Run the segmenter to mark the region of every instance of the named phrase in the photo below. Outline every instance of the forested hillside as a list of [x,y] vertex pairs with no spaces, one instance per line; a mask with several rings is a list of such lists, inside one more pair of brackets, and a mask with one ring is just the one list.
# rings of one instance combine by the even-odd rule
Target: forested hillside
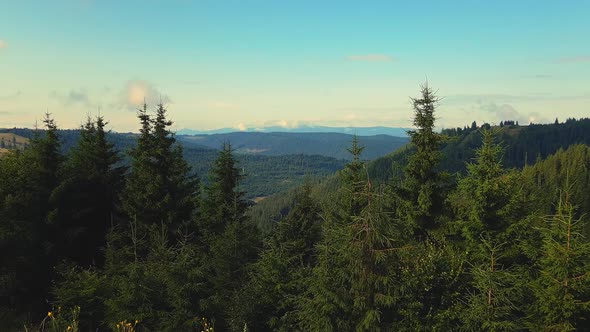
[[6,133],[0,132],[0,154],[8,152],[9,150],[20,149],[24,149],[28,144],[28,139],[24,137],[14,134],[10,133]]
[[[145,105],[138,113],[141,130],[130,147],[128,163],[108,138],[103,117],[87,120],[80,133],[80,139],[64,155],[56,124],[49,114],[44,121],[46,129],[31,138],[28,148],[12,151],[0,157],[0,330],[108,331],[255,331],[579,331],[590,330],[590,190],[590,147],[586,143],[585,120],[544,127],[494,128],[483,126],[450,138],[434,130],[438,98],[426,84],[412,101],[415,129],[409,132],[411,145],[385,159],[366,163],[362,139],[354,137],[348,148],[351,157],[342,171],[328,180],[309,179],[306,185],[281,198],[287,210],[274,222],[261,225],[255,220],[265,212],[254,213],[247,202],[241,185],[246,179],[229,144],[217,151],[205,183],[193,174],[182,147],[170,131],[171,122],[163,104],[150,113]],[[446,161],[461,155],[463,166]],[[540,138],[554,134],[561,142]]]
[[[236,158],[245,177],[240,185],[245,194],[245,198],[252,199],[259,197],[264,197],[302,185],[305,178],[320,178],[330,175],[343,168],[345,161],[321,155],[301,154],[256,155],[239,153],[236,152]],[[193,140],[182,139],[182,135],[180,141],[183,147],[183,155],[191,167],[193,173],[197,175],[202,182],[209,182],[208,174],[218,153],[224,142],[232,144],[232,151],[235,147],[231,140],[220,142],[210,148],[199,144],[195,144]],[[134,147],[138,136],[130,133],[110,133],[107,140],[113,144],[114,148],[122,152],[122,164],[129,164],[129,159],[125,153]],[[19,137],[15,141],[16,147],[22,149],[25,145],[27,140],[35,136],[35,131],[28,129],[0,129],[0,135],[5,135],[8,149],[12,147],[13,137]],[[61,130],[57,129],[57,134],[60,141],[61,150],[65,155],[80,141],[80,130]],[[319,149],[326,149],[326,144],[315,140],[314,145]],[[295,142],[291,137],[288,141]],[[44,131],[39,130],[39,135]],[[341,150],[346,151],[345,146]],[[395,143],[392,148],[396,147]]]
[[[569,119],[562,123],[550,124],[536,124],[525,126],[498,126],[492,127],[488,124],[472,127],[467,127],[457,133],[457,130],[443,130],[446,135],[446,140],[441,146],[442,157],[438,169],[453,173],[457,172],[464,173],[466,169],[466,163],[472,161],[476,155],[476,150],[482,143],[481,130],[489,129],[495,132],[498,140],[504,148],[501,156],[503,164],[508,168],[521,168],[526,165],[531,165],[537,161],[573,144],[590,144],[590,118],[578,119]],[[396,168],[400,169],[405,166],[409,155],[414,151],[410,149],[401,149],[369,163],[371,178],[380,181],[384,181],[392,177]]]
[[[530,166],[539,161],[572,145],[579,144],[590,145],[590,119],[569,119],[564,123],[524,126],[501,126],[492,127],[487,124],[442,131],[447,135],[444,143],[441,144],[441,160],[436,169],[449,173],[454,181],[467,171],[467,166],[475,157],[477,148],[482,144],[482,130],[490,130],[494,132],[497,140],[503,148],[501,158],[504,168],[523,168],[526,164]],[[407,145],[388,155],[369,161],[366,165],[369,178],[376,183],[385,184],[389,181],[400,181],[404,175],[403,171],[407,164],[409,156],[415,151],[411,145]],[[297,189],[295,188],[289,191],[279,193],[267,199],[251,209],[249,213],[261,228],[265,229],[286,215],[291,209]],[[339,180],[337,176],[331,176],[320,181],[312,190],[312,195],[318,199],[332,193],[337,189]]]
[[[341,159],[351,158],[346,149],[349,145],[353,135],[338,133],[292,133],[276,132],[270,133],[248,132],[235,132],[233,133],[206,135],[182,136],[177,137],[181,142],[197,144],[218,149],[223,142],[231,142],[237,153],[274,156],[294,154],[319,155]],[[409,140],[405,137],[397,137],[385,135],[375,135],[371,136],[361,136],[365,149],[363,158],[370,160],[383,156],[406,144]]]

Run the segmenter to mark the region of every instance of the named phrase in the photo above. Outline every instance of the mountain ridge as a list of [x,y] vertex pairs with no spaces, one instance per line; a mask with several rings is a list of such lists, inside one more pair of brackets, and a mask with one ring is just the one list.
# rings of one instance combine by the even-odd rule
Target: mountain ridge
[[[225,143],[230,143],[237,153],[253,155],[260,155],[273,156],[294,154],[319,155],[347,160],[351,157],[347,150],[351,143],[353,138],[352,134],[323,132],[313,133],[272,132],[268,133],[260,132],[233,132],[224,134],[194,135],[177,135],[178,140],[183,143],[217,149]],[[368,136],[359,136],[365,148],[363,155],[364,159],[371,160],[387,154],[408,143],[408,138],[380,134]]]
[[330,133],[355,134],[361,136],[388,135],[398,137],[407,137],[407,131],[410,128],[392,127],[381,126],[361,127],[341,127],[319,126],[299,126],[295,127],[273,126],[266,127],[250,127],[243,130],[228,127],[224,128],[209,130],[199,130],[187,128],[180,129],[175,133],[178,135],[202,135],[223,134],[243,132],[251,132],[270,133],[277,132],[300,133]]

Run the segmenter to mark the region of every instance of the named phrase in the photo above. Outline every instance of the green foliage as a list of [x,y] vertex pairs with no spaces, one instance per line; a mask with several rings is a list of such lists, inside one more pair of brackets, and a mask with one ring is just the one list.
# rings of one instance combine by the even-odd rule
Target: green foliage
[[27,320],[27,316],[35,317],[46,310],[43,300],[48,292],[53,274],[52,267],[57,260],[53,253],[55,244],[50,237],[47,217],[50,206],[49,198],[58,181],[58,173],[64,157],[60,154],[60,143],[55,122],[47,113],[44,120],[46,130],[43,136],[37,135],[30,141],[30,147],[21,152],[16,151],[0,159],[0,252],[0,296],[3,300],[1,303],[0,314],[9,319],[0,319],[1,328],[10,329],[13,322],[19,319]]
[[504,268],[500,262],[502,257],[503,247],[506,243],[496,244],[487,239],[481,238],[481,246],[486,253],[488,261],[471,267],[470,272],[472,278],[471,283],[472,287],[466,299],[466,307],[461,313],[462,329],[468,331],[480,330],[491,331],[514,331],[522,328],[517,309],[514,300],[519,292],[518,288],[524,286],[518,282],[518,276],[514,271]]
[[477,150],[475,162],[467,164],[467,176],[459,180],[457,193],[450,198],[455,203],[458,214],[467,213],[461,217],[468,221],[463,234],[472,241],[478,241],[482,232],[486,231],[501,230],[506,228],[505,221],[497,215],[510,199],[510,183],[508,177],[503,177],[505,173],[501,161],[502,148],[494,142],[494,134],[490,131],[482,131],[483,141],[482,147]]
[[[117,322],[136,319],[142,320],[142,327],[148,330],[173,331],[189,328],[193,318],[199,309],[198,285],[201,281],[200,258],[195,244],[187,240],[194,237],[199,188],[196,181],[189,174],[190,169],[182,157],[182,150],[174,144],[174,137],[167,129],[172,123],[166,119],[166,110],[159,104],[154,120],[147,114],[146,107],[138,113],[143,129],[136,146],[131,152],[133,160],[123,196],[123,209],[129,218],[112,219],[116,202],[116,187],[111,187],[105,203],[94,216],[102,215],[102,227],[109,220],[105,267],[102,271],[74,270],[63,274],[63,281],[55,290],[57,300],[64,305],[81,304],[90,309],[90,316],[82,323],[89,326],[113,327]],[[71,177],[63,181],[70,186],[72,181],[92,181],[112,186],[113,181],[120,173],[120,169],[113,167],[116,160],[116,154],[111,151],[112,146],[105,141],[102,119],[98,119],[95,127],[90,122],[85,125],[78,148],[72,151],[72,166],[66,169]],[[62,211],[53,215],[64,232],[64,221],[68,220]],[[89,157],[96,168],[76,169]],[[57,200],[68,203],[66,195],[59,195]],[[76,297],[75,294],[89,294],[88,297]],[[88,202],[82,204],[74,199],[79,206],[87,206]],[[81,227],[80,222],[74,223],[74,227]],[[92,301],[98,297],[98,304]],[[87,208],[90,212],[95,205]]]
[[218,236],[223,232],[226,226],[234,221],[239,222],[244,220],[244,215],[246,208],[246,203],[243,198],[245,193],[238,186],[243,177],[233,156],[230,144],[224,144],[223,148],[220,152],[210,173],[210,184],[205,188],[206,196],[204,201],[203,216],[203,220],[200,228],[206,237],[212,238]]
[[107,276],[95,268],[83,269],[73,266],[60,265],[59,270],[59,281],[52,291],[57,301],[57,305],[62,308],[73,307],[83,308],[79,313],[79,325],[82,330],[95,330],[103,326],[102,318],[105,317],[105,308],[104,301],[108,298],[112,291]]
[[[297,154],[266,155],[238,153],[234,156],[240,163],[243,174],[247,176],[242,181],[241,185],[247,199],[254,199],[258,197],[264,197],[292,189],[302,185],[307,177],[316,180],[320,180],[324,177],[329,176],[342,169],[346,161],[323,155]],[[183,156],[193,171],[203,183],[207,183],[209,171],[213,165],[218,153],[217,149],[202,146],[195,141],[183,136],[176,136],[178,144],[182,145]],[[139,135],[130,133],[122,133],[110,132],[107,138],[110,143],[114,145],[114,149],[120,151],[128,151],[136,146]],[[58,130],[63,153],[67,153],[76,147],[81,138],[81,130]],[[25,138],[33,138],[33,131],[29,129],[20,129],[0,129],[0,134],[5,133],[9,135],[18,134]],[[129,154],[122,154],[123,164],[128,166],[131,162]],[[24,148],[26,143],[18,144],[19,149]],[[214,147],[218,148],[219,141],[215,141]],[[340,147],[341,151],[346,152],[344,147]]]
[[242,189],[245,193],[245,197],[250,199],[267,196],[301,186],[305,183],[306,179],[311,178],[318,181],[325,177],[329,176],[342,169],[346,161],[317,155],[298,155],[264,156],[236,155],[236,159],[241,163],[245,178],[242,182]]
[[[500,141],[504,142],[505,148],[502,158],[504,166],[508,168],[521,168],[527,165],[531,166],[538,160],[548,157],[561,149],[566,149],[572,145],[579,144],[590,145],[590,119],[585,118],[580,120],[570,119],[565,123],[557,125],[552,124],[525,126],[504,126],[498,138]],[[453,173],[464,173],[468,162],[475,158],[475,151],[482,143],[482,135],[476,130],[464,130],[461,135],[451,137],[443,143],[441,147],[442,157],[438,169]],[[396,178],[399,174],[399,168],[405,166],[408,162],[408,155],[411,151],[411,147],[404,149],[383,157],[373,160],[368,167],[371,172],[371,178],[383,182]],[[449,133],[445,130],[443,134]]]
[[102,117],[97,117],[94,121],[90,117],[80,130],[81,137],[77,145],[72,149],[60,172],[60,183],[52,192],[50,200],[52,207],[49,217],[53,231],[54,243],[56,243],[55,254],[62,259],[70,260],[82,266],[99,265],[104,264],[104,249],[106,245],[106,235],[116,216],[116,207],[118,203],[118,195],[122,187],[125,168],[120,165],[121,159],[113,144],[107,141],[105,129],[106,123]]
[[[268,156],[236,156],[228,143],[218,152],[194,146],[185,154],[168,128],[172,125],[162,104],[152,116],[145,107],[139,111],[140,135],[120,135],[113,141],[102,118],[89,119],[77,133],[60,131],[48,115],[45,120],[46,130],[32,137],[30,146],[5,153],[0,159],[0,329],[10,331],[41,324],[41,330],[58,329],[141,331],[188,331],[197,328],[237,331],[302,330],[339,331],[438,331],[589,330],[590,294],[588,224],[589,146],[578,144],[520,170],[503,168],[520,160],[510,152],[519,145],[524,155],[538,147],[513,144],[514,139],[526,139],[533,133],[547,135],[563,128],[565,135],[552,137],[566,146],[586,135],[575,128],[584,128],[585,120],[524,128],[505,120],[502,129],[488,125],[446,131],[454,137],[448,141],[434,131],[437,96],[425,85],[420,98],[413,100],[416,130],[410,132],[412,145],[392,155],[395,164],[381,160],[367,164],[361,157],[363,150],[356,136],[352,141],[350,161],[337,175],[320,181],[311,175],[305,188],[284,194],[277,200],[269,199],[252,208],[245,198],[244,175],[253,175],[248,164],[281,173],[280,167],[270,166]],[[210,161],[212,166],[202,189],[183,156]],[[472,157],[464,167],[467,172],[452,183],[444,172]],[[311,159],[327,171],[334,160],[290,158],[280,159],[284,166]],[[116,150],[117,143],[131,147],[128,174]],[[539,137],[544,152],[555,147]],[[269,187],[279,178],[269,171]],[[262,244],[259,226],[267,237]],[[292,172],[306,170],[302,165]]]
[[520,175],[514,172],[508,172],[503,168],[501,160],[502,147],[494,142],[495,133],[489,130],[482,130],[483,144],[476,152],[476,159],[467,165],[468,172],[466,176],[459,179],[456,191],[449,195],[449,200],[458,219],[454,227],[459,228],[473,255],[481,243],[481,238],[491,238],[495,241],[504,234],[507,228],[525,215],[521,209],[524,200],[519,188],[521,180]]
[[517,279],[512,270],[518,267],[513,265],[524,257],[520,252],[520,232],[513,232],[509,229],[515,230],[526,213],[521,210],[525,203],[520,189],[521,175],[504,170],[501,159],[503,148],[494,141],[498,132],[490,129],[481,129],[483,145],[475,151],[476,159],[467,165],[467,175],[459,179],[456,190],[449,197],[457,219],[451,226],[465,239],[463,245],[466,250],[470,264],[466,281],[468,292],[465,300],[466,304],[461,317],[465,330],[478,330],[509,331],[521,328],[521,314],[516,308],[516,302],[527,280],[526,278]]
[[234,320],[237,324],[236,330],[244,320],[248,325],[256,330],[291,331],[301,329],[300,323],[299,304],[310,280],[312,268],[316,262],[315,244],[320,240],[320,206],[310,197],[310,187],[306,186],[296,194],[295,205],[288,215],[279,222],[274,232],[265,242],[265,248],[261,254],[259,260],[250,266],[248,274],[249,281],[242,289],[239,295]]
[[400,187],[395,189],[398,193],[400,203],[398,209],[398,213],[402,218],[411,222],[415,225],[417,233],[422,235],[427,231],[438,227],[445,192],[444,177],[437,169],[442,155],[440,149],[444,139],[442,135],[434,131],[435,114],[435,108],[438,103],[439,99],[427,84],[421,87],[421,98],[412,98],[414,113],[414,124],[418,129],[408,131],[412,146],[415,150],[410,156],[404,171],[406,176]]
[[245,215],[247,205],[243,198],[244,193],[240,190],[239,185],[242,175],[233,156],[231,146],[225,143],[210,174],[210,183],[205,189],[206,195],[203,202],[203,212],[199,222],[199,226],[201,249],[204,255],[203,264],[204,281],[206,290],[201,303],[205,314],[215,320],[216,327],[226,329],[231,325],[230,318],[231,302],[239,288],[244,283],[246,276],[246,266],[255,260],[261,245],[257,228]]
[[390,273],[399,241],[401,235],[396,232],[402,229],[389,219],[384,209],[382,194],[371,187],[364,163],[360,161],[361,148],[355,138],[349,151],[352,155],[352,160],[341,174],[342,188],[336,205],[325,213],[325,221],[322,228],[322,238],[318,246],[318,264],[314,267],[309,290],[303,304],[303,323],[305,328],[315,330],[335,331],[342,330],[377,330],[388,322],[383,312],[392,307],[394,300],[393,292],[394,282]]
[[[577,212],[577,217],[583,217],[584,236],[590,236],[590,229],[588,221],[588,215],[582,216],[583,212],[590,211],[590,191],[586,190],[590,187],[590,147],[586,145],[579,144],[571,146],[567,149],[561,149],[546,159],[538,162],[533,165],[523,169],[523,179],[527,182],[526,193],[530,197],[534,204],[534,209],[540,211],[545,214],[551,214],[555,213],[562,192],[566,190],[570,193],[570,203],[578,208]],[[569,183],[569,187],[564,186]]]
[[140,135],[138,139],[137,146],[130,151],[132,159],[131,168],[122,197],[122,207],[128,217],[137,220],[140,229],[153,227],[162,223],[166,224],[170,229],[169,235],[173,238],[179,236],[183,229],[190,228],[197,207],[199,190],[197,179],[190,175],[190,168],[182,155],[182,148],[175,144],[175,137],[168,129],[173,123],[166,119],[166,110],[161,103],[157,108],[155,118],[149,116],[146,105],[137,113],[141,123]]
[[443,238],[430,237],[430,239],[404,246],[404,250],[399,251],[399,259],[396,274],[399,284],[395,289],[396,305],[391,311],[393,318],[392,330],[401,331],[414,331],[418,330],[431,331],[439,331],[455,330],[459,324],[459,310],[462,296],[465,291],[465,287],[463,275],[465,271],[466,258],[464,253]]
[[556,213],[546,220],[547,224],[543,231],[543,239],[542,255],[539,262],[539,277],[536,281],[533,289],[537,297],[535,308],[538,315],[534,325],[541,323],[544,330],[557,331],[573,331],[577,329],[583,330],[590,327],[588,319],[590,312],[590,242],[580,234],[581,228],[580,219],[574,219],[574,208],[569,200],[567,191],[562,197],[558,204]]
[[105,271],[110,289],[108,296],[104,301],[105,322],[112,325],[123,320],[141,320],[141,328],[150,331],[170,331],[189,330],[193,323],[193,318],[199,313],[199,294],[203,291],[200,287],[202,278],[198,253],[193,246],[183,242],[170,246],[166,241],[167,236],[165,232],[160,234],[152,234],[151,245],[148,255],[144,257],[138,257],[137,260],[110,264],[108,258]]
[[[233,132],[231,133],[189,136],[179,135],[179,140],[188,145],[199,145],[217,149],[220,142],[231,142],[236,148],[236,153],[249,156],[270,156],[293,155],[323,156],[341,160],[350,160],[350,155],[346,150],[352,135],[339,133],[326,132],[322,133],[310,132],[301,133],[295,132]],[[365,145],[364,158],[371,160],[382,156],[406,144],[408,137],[396,137],[396,135],[374,135],[372,136],[362,136],[363,144]]]
[[[296,188],[273,195],[265,199],[250,207],[247,214],[257,225],[263,234],[266,235],[273,231],[276,224],[289,213],[296,203],[296,198],[300,188]],[[319,202],[330,202],[335,200],[337,196],[340,183],[338,173],[324,179],[317,180],[313,178],[306,178],[306,185],[310,185],[310,194],[313,199]]]

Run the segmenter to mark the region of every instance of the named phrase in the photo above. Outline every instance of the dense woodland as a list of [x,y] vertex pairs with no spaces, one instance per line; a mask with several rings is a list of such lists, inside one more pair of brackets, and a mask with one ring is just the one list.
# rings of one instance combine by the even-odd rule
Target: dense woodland
[[[269,132],[235,132],[231,133],[187,136],[183,135],[177,137],[181,143],[188,143],[197,144],[211,148],[218,148],[221,142],[231,142],[236,154],[255,154],[271,156],[284,155],[298,155],[302,154],[313,155],[320,155],[335,158],[339,160],[350,160],[351,156],[347,151],[352,135],[332,132],[317,133]],[[364,148],[363,159],[373,160],[393,151],[408,143],[408,138],[385,135],[361,136]]]
[[[239,162],[241,171],[245,176],[239,185],[245,193],[245,198],[250,199],[267,196],[301,186],[304,178],[319,179],[335,173],[343,168],[346,162],[344,159],[338,159],[329,156],[337,153],[332,148],[316,148],[315,152],[320,152],[320,154],[301,153],[297,154],[287,153],[279,155],[250,154],[235,152],[234,157]],[[183,157],[191,167],[192,172],[204,183],[209,182],[208,174],[214,163],[218,153],[224,142],[231,143],[234,151],[234,140],[214,140],[218,145],[216,149],[201,144],[202,140],[195,140],[193,136],[176,136],[177,141],[182,145]],[[130,155],[123,153],[135,147],[137,140],[137,134],[127,133],[108,133],[107,142],[112,144],[115,150],[123,152],[121,161],[123,165],[130,166]],[[23,128],[14,128],[10,129],[0,129],[0,135],[5,135],[8,142],[13,142],[8,138],[20,137],[22,142],[16,141],[16,149],[22,149],[25,145],[24,141],[42,133],[43,129],[34,130]],[[79,130],[68,130],[58,129],[57,134],[60,140],[60,151],[67,155],[71,149],[77,146],[81,136]],[[283,134],[289,137],[283,141],[292,147],[301,144],[301,140],[294,133]],[[407,139],[392,137],[394,145],[390,147],[390,152]],[[384,139],[378,139],[373,145],[375,150],[382,152]],[[339,140],[332,140],[332,147],[345,137],[350,141],[351,135],[340,134]],[[7,148],[14,149],[12,143],[6,143]],[[288,148],[285,150],[293,152],[293,148]],[[319,145],[316,137],[315,146]],[[272,135],[266,133],[262,135]],[[346,151],[345,146],[342,150]]]
[[[264,212],[256,213],[249,207],[240,186],[244,176],[231,148],[227,143],[218,153],[205,183],[194,175],[171,131],[166,109],[160,104],[153,115],[145,106],[138,113],[141,129],[126,162],[107,138],[104,118],[88,119],[75,146],[64,155],[54,120],[48,115],[44,121],[46,130],[32,138],[28,147],[0,157],[0,329],[4,331],[29,329],[99,331],[131,329],[139,331],[201,331],[210,326],[219,331],[569,331],[590,329],[590,228],[587,214],[590,208],[590,148],[583,139],[588,119],[544,127],[484,126],[444,134],[434,131],[438,99],[427,85],[413,102],[415,130],[409,131],[410,145],[389,157],[369,163],[362,160],[362,142],[354,138],[350,147],[351,160],[333,179],[306,184],[279,203],[285,206],[281,219],[261,224]],[[505,138],[516,130],[525,136],[514,145]],[[455,160],[468,161],[457,167]]]

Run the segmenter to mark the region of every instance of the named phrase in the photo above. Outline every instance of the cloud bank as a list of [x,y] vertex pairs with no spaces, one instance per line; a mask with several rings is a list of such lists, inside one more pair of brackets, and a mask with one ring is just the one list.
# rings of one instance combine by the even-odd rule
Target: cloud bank
[[80,89],[77,90],[73,89],[66,93],[62,93],[57,91],[53,91],[50,93],[50,97],[57,100],[64,106],[77,106],[94,107],[90,100],[90,98],[86,90]]
[[550,121],[537,112],[531,112],[527,114],[517,111],[512,105],[508,104],[498,104],[491,102],[489,103],[481,103],[479,106],[481,110],[489,114],[492,114],[498,122],[503,121],[510,120],[517,121],[521,124],[538,123],[547,123]]

